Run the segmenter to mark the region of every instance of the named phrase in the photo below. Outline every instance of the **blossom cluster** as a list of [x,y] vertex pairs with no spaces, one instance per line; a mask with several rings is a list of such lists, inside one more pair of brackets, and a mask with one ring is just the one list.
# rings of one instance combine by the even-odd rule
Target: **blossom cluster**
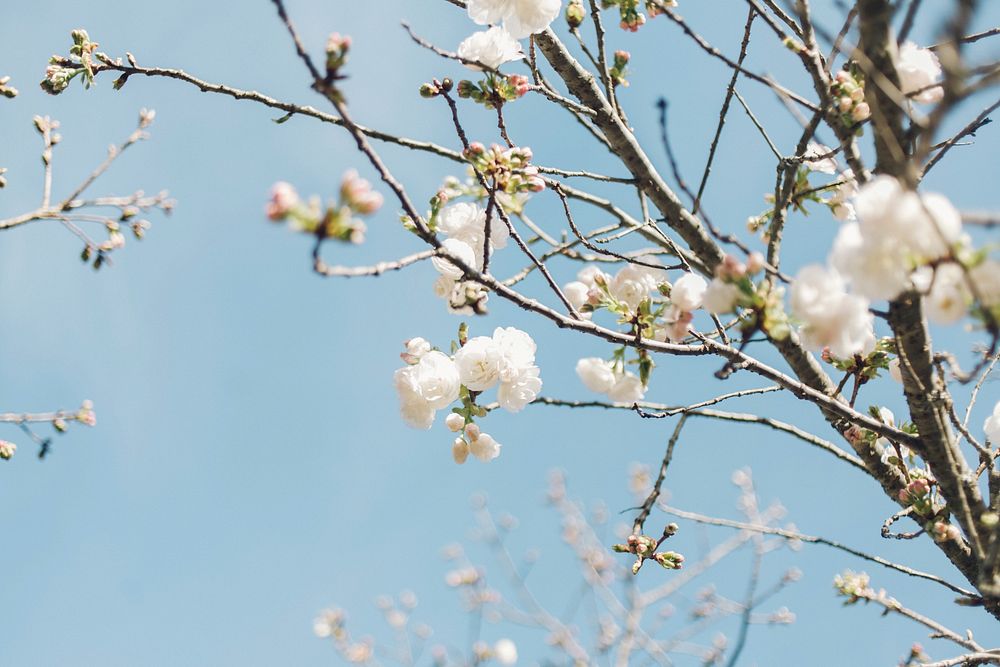
[[508,148],[495,144],[487,149],[483,143],[474,142],[462,153],[474,169],[489,181],[493,183],[498,191],[511,195],[523,192],[539,192],[545,189],[545,182],[539,175],[538,168],[531,164],[533,154],[529,146]]
[[630,553],[636,555],[637,559],[632,568],[633,574],[637,574],[645,560],[653,560],[666,569],[681,569],[685,560],[684,556],[676,552],[670,551],[656,551],[662,543],[677,532],[678,528],[677,524],[671,523],[666,526],[660,540],[644,535],[629,535],[625,543],[612,545],[612,550],[618,553]]
[[[694,311],[702,307],[708,283],[695,273],[686,273],[671,285],[663,269],[657,268],[646,257],[641,264],[626,263],[613,277],[592,264],[577,273],[577,279],[564,285],[563,290],[568,300],[583,317],[590,319],[594,312],[603,309],[618,315],[621,323],[628,322],[640,336],[661,341],[682,342],[688,335]],[[643,399],[653,361],[642,351],[634,362],[639,365],[639,376],[626,370],[625,347],[617,349],[611,361],[593,357],[581,359],[576,366],[577,375],[589,390],[606,395],[615,402],[633,403]]]
[[364,241],[367,228],[360,216],[372,215],[382,206],[383,196],[374,190],[369,182],[358,175],[356,171],[350,170],[344,174],[339,193],[339,201],[335,204],[330,202],[324,210],[319,197],[315,196],[304,202],[294,187],[286,182],[276,182],[272,188],[270,199],[265,208],[266,215],[272,222],[288,222],[290,229],[314,235],[321,239],[333,239],[358,244]]
[[793,283],[791,291],[791,307],[793,315],[804,323],[800,330],[803,344],[813,349],[829,348],[833,355],[840,358],[847,358],[859,353],[866,353],[874,350],[875,340],[872,316],[868,309],[868,302],[865,298],[847,293],[844,281],[836,271],[819,265],[809,265],[800,270]]
[[963,230],[961,215],[944,196],[934,193],[916,193],[892,176],[879,175],[859,187],[852,184],[853,197],[836,203],[846,210],[848,221],[841,226],[828,257],[828,266],[811,265],[801,269],[791,291],[792,312],[801,323],[805,344],[817,349],[828,346],[833,354],[840,357],[869,353],[875,340],[869,308],[870,301],[894,299],[909,289],[923,294],[925,311],[932,322],[951,324],[970,314],[988,322],[1000,307],[1000,263],[972,249],[970,240]]
[[831,83],[831,92],[837,106],[843,124],[849,126],[867,120],[871,114],[871,109],[865,101],[865,81],[861,72],[856,68],[848,66],[835,74]]
[[495,329],[491,337],[481,336],[466,338],[463,327],[460,331],[459,342],[451,356],[435,349],[424,338],[414,338],[405,343],[406,351],[400,356],[407,365],[394,372],[394,383],[399,396],[401,413],[406,423],[415,428],[430,429],[439,410],[446,409],[458,400],[462,406],[454,408],[444,421],[449,430],[460,434],[453,443],[453,458],[460,464],[471,454],[484,462],[499,457],[501,445],[491,436],[481,431],[473,418],[486,416],[486,410],[475,401],[482,392],[496,388],[498,406],[512,413],[519,412],[539,395],[542,383],[535,361],[536,344],[527,333],[512,327]]
[[601,0],[602,8],[608,8],[617,6],[620,14],[620,26],[624,31],[635,32],[646,23],[646,17],[641,10],[642,5],[649,14],[650,18],[654,18],[663,12],[663,7],[677,7],[677,0]]
[[[524,54],[519,39],[545,30],[559,12],[560,0],[474,0],[468,3],[468,11],[471,18],[478,24],[503,23],[472,34],[460,43],[457,50],[457,55],[467,67],[475,71],[487,70],[486,78],[477,83],[467,80],[459,81],[457,87],[459,97],[473,100],[489,108],[495,108],[524,96],[531,89],[527,77],[517,74],[505,75],[496,71],[500,66],[508,62],[524,59]],[[429,88],[427,84],[420,91],[426,98],[441,93],[441,88]]]
[[83,85],[88,89],[94,82],[94,75],[93,60],[96,55],[106,59],[106,55],[94,53],[99,45],[91,40],[86,30],[77,29],[70,32],[73,43],[70,49],[70,54],[69,58],[53,55],[46,70],[45,77],[40,83],[42,90],[49,94],[56,95],[64,91],[75,77],[82,76]]
[[[432,217],[433,229],[446,235],[441,245],[450,255],[459,259],[468,266],[482,270],[488,243],[486,239],[487,211],[474,203],[458,202],[443,208],[437,215]],[[435,294],[446,301],[451,312],[459,314],[484,314],[488,295],[484,287],[475,282],[462,280],[464,270],[442,257],[436,257],[431,261],[440,275],[433,286]],[[496,215],[492,216],[489,232],[489,252],[506,247],[510,231]]]
[[606,395],[611,401],[629,404],[635,403],[642,400],[645,395],[645,388],[642,382],[635,374],[624,369],[624,364],[616,360],[609,361],[595,357],[581,358],[576,364],[576,373],[585,386],[591,391]]

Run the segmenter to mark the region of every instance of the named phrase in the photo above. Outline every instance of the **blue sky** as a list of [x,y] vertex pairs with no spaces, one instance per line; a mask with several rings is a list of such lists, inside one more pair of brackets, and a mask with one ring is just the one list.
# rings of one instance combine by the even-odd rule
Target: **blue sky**
[[[383,630],[371,599],[412,588],[422,601],[416,616],[435,627],[435,642],[463,642],[467,629],[457,599],[444,585],[440,547],[466,538],[473,523],[468,498],[484,490],[494,507],[521,516],[515,549],[541,548],[537,592],[560,610],[579,580],[558,539],[558,520],[542,503],[548,470],[565,469],[572,493],[589,505],[602,498],[614,513],[632,504],[624,484],[632,462],[657,463],[673,425],[620,414],[529,408],[519,415],[491,414],[485,425],[506,447],[493,465],[453,465],[446,428],[413,432],[399,420],[391,380],[403,339],[421,335],[444,347],[460,324],[430,292],[434,271],[427,265],[368,281],[332,282],[310,272],[309,242],[265,221],[262,207],[272,182],[286,179],[304,193],[333,194],[348,167],[373,177],[344,131],[302,117],[275,125],[276,112],[165,80],[132,79],[119,93],[104,79],[90,92],[76,86],[55,99],[36,88],[50,54],[66,52],[72,28],[84,27],[109,55],[133,52],[141,65],[183,68],[200,77],[323,108],[268,2],[117,3],[17,2],[1,10],[2,70],[22,94],[0,104],[0,164],[9,169],[0,218],[36,207],[42,182],[32,115],[50,115],[63,123],[55,160],[56,195],[68,193],[133,126],[140,106],[158,110],[151,140],[131,149],[92,190],[98,195],[169,189],[179,203],[172,218],[155,217],[147,240],[130,244],[99,274],[78,262],[79,242],[56,225],[37,224],[3,235],[0,247],[0,376],[0,410],[37,411],[94,401],[99,421],[95,429],[73,428],[41,463],[14,427],[0,434],[23,447],[0,471],[6,577],[0,591],[0,663],[12,665],[336,664],[335,651],[310,633],[316,611],[333,604],[346,607],[359,634]],[[765,502],[779,497],[803,532],[819,533],[958,580],[937,550],[921,543],[884,543],[877,531],[893,507],[867,479],[800,442],[763,430],[696,421],[685,432],[667,481],[673,503],[683,508],[735,518],[731,471],[749,465]],[[355,38],[346,95],[358,122],[457,147],[444,105],[417,97],[418,85],[435,76],[463,76],[461,69],[414,46],[397,23],[406,18],[417,32],[450,49],[474,28],[463,14],[445,2],[391,0],[361,3],[288,2],[308,46],[319,54],[329,31]],[[862,567],[904,602],[995,642],[997,628],[980,613],[950,606],[950,594],[818,547],[771,557],[764,581],[797,564],[806,576],[764,609],[786,605],[799,615],[793,628],[755,628],[744,653],[744,664],[893,663],[922,632],[914,625],[861,608],[842,609],[829,584],[835,572]],[[655,100],[669,97],[673,140],[689,181],[699,176],[729,73],[681,38],[675,27],[660,19],[633,36],[611,29],[610,41],[633,52],[632,86],[620,95],[647,150],[666,173],[657,137]],[[741,110],[732,109],[706,201],[714,220],[735,231],[761,209],[775,178],[771,157]],[[576,358],[610,354],[608,346],[559,330],[494,299],[489,317],[469,322],[475,334],[515,325],[535,334],[546,396],[587,398],[572,371]],[[516,142],[533,146],[539,164],[622,173],[563,114],[528,98],[512,106],[507,119]],[[963,209],[996,208],[984,176],[996,170],[1000,135],[990,126],[936,169],[927,186],[945,192]],[[711,377],[715,361],[661,359],[647,398],[669,404],[765,383],[740,375],[723,384]],[[329,248],[328,261],[365,263],[418,250],[417,240],[400,231],[392,202],[370,224],[369,242],[362,248]],[[684,15],[712,42],[732,51],[745,23],[744,4],[682,2]],[[416,201],[425,201],[454,166],[403,150],[378,147]],[[829,216],[820,213],[792,224],[786,251],[790,268],[820,258],[837,228]],[[806,93],[810,88],[790,57],[758,26],[747,63]],[[799,131],[768,91],[745,82],[740,87],[782,150],[791,151]],[[790,399],[769,396],[732,409],[755,410],[824,432],[820,416]],[[723,593],[741,596],[750,564],[743,554],[709,576]],[[483,639],[514,636],[526,665],[544,657],[541,634],[487,626]],[[495,141],[492,116],[464,104],[461,110],[472,138]],[[695,554],[704,535],[717,542],[730,533],[687,526],[676,539],[677,549]],[[531,204],[534,219],[561,230],[557,198],[545,194]],[[864,398],[903,411],[888,379]],[[592,228],[608,222],[594,211],[580,210],[578,222]],[[1000,396],[987,384],[974,424]],[[977,19],[981,28],[998,24],[1000,13],[993,7]],[[672,573],[643,570],[642,585],[654,585]],[[984,60],[998,57],[998,46],[985,42],[975,48]],[[967,347],[976,337],[943,332],[944,339]],[[924,641],[934,657],[948,657],[951,647]],[[520,267],[511,248],[496,270]],[[962,108],[967,118],[987,104],[981,99]],[[568,280],[576,266],[557,265],[558,278]],[[936,7],[927,7],[924,25],[933,30]]]

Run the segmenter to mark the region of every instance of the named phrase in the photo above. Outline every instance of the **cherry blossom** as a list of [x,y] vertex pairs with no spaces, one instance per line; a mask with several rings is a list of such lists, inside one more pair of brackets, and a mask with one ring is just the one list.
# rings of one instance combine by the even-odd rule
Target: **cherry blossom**
[[899,48],[899,59],[896,66],[902,92],[907,95],[911,95],[914,100],[921,103],[934,103],[943,98],[943,90],[940,86],[928,87],[940,81],[942,70],[937,56],[928,49],[919,47],[911,41],[907,41]]
[[[490,69],[496,69],[502,64],[524,57],[520,44],[502,27],[496,26],[484,31],[476,32],[461,42],[457,51],[458,55],[465,60],[478,62]],[[474,70],[478,70],[482,68],[467,63],[467,67]]]
[[1000,401],[995,406],[992,413],[985,421],[983,425],[983,429],[988,439],[994,444],[1000,443]]
[[[467,265],[471,266],[476,263],[475,253],[472,247],[463,241],[449,237],[442,242],[442,247],[446,252],[460,260]],[[432,263],[439,273],[446,277],[454,279],[461,278],[465,272],[446,258],[437,256],[432,259]]]
[[810,142],[803,156],[805,159],[805,166],[811,171],[828,174],[832,174],[836,173],[837,167],[837,162],[832,156],[824,157],[833,152],[832,149],[822,144],[814,142]]
[[493,648],[494,655],[498,663],[507,666],[516,664],[518,659],[518,654],[516,644],[510,639],[505,638],[497,641]]
[[958,265],[954,263],[947,263],[937,267],[932,273],[930,289],[925,298],[925,309],[929,319],[940,324],[952,324],[963,318],[968,311],[968,303],[971,298],[966,284],[965,271]]
[[585,386],[590,390],[596,393],[605,394],[609,392],[615,384],[616,378],[613,365],[606,360],[594,357],[580,359],[576,365],[576,373]]
[[702,297],[702,307],[707,311],[718,314],[728,313],[733,311],[741,294],[739,287],[733,283],[725,281],[719,278],[714,278],[708,285]]
[[473,21],[481,25],[494,24],[502,21],[504,26],[513,38],[520,39],[545,30],[559,14],[561,7],[561,0],[468,0],[467,11]]
[[648,297],[650,292],[655,290],[662,279],[661,271],[656,270],[643,266],[632,264],[626,264],[611,280],[608,286],[610,294],[616,299],[628,306],[631,310],[635,310],[642,301]]
[[645,388],[637,375],[627,371],[617,376],[616,384],[608,391],[607,395],[612,401],[624,403],[633,403],[643,400],[645,393]]
[[891,299],[909,287],[912,269],[946,256],[954,245],[964,242],[960,215],[946,198],[937,194],[920,194],[904,189],[895,178],[883,175],[876,177],[861,187],[853,201],[859,222],[842,225],[830,254],[830,262],[850,283],[854,291],[872,300]]
[[498,383],[504,366],[503,352],[491,337],[479,336],[470,339],[455,353],[455,362],[458,367],[461,383],[473,391],[484,391],[490,389]]
[[[450,238],[463,242],[470,246],[474,251],[477,267],[481,267],[483,263],[483,253],[485,242],[486,211],[475,204],[463,202],[448,206],[441,211],[437,229]],[[509,237],[509,230],[503,222],[494,216],[491,226],[490,235],[490,241],[491,249],[500,249],[506,247]]]
[[847,294],[843,280],[837,272],[818,265],[811,265],[803,268],[797,275],[791,289],[791,305],[793,314],[803,322],[801,332],[803,343],[814,350],[828,347],[835,356],[845,358],[874,349],[873,317],[868,310],[868,301],[861,297]]
[[485,433],[480,433],[477,438],[472,439],[469,445],[470,453],[482,462],[488,462],[499,457],[502,445],[491,436]]
[[679,309],[683,311],[692,311],[701,307],[707,284],[703,277],[693,273],[687,273],[672,284],[670,296],[671,302]]

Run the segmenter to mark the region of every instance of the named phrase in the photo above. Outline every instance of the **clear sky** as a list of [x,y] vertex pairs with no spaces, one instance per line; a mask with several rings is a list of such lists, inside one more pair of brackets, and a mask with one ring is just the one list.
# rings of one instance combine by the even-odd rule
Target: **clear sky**
[[[14,460],[0,466],[3,583],[0,587],[0,665],[336,664],[334,649],[312,636],[311,619],[323,606],[346,606],[354,629],[388,637],[371,600],[411,588],[422,601],[416,617],[434,626],[436,642],[462,643],[468,630],[457,597],[445,587],[441,546],[468,538],[471,494],[484,490],[493,506],[521,517],[514,549],[539,546],[543,557],[533,582],[542,598],[561,610],[579,585],[574,564],[558,543],[559,519],[542,505],[548,470],[565,469],[572,493],[589,506],[603,498],[613,514],[631,505],[625,481],[632,462],[658,463],[673,424],[624,415],[530,407],[519,415],[491,414],[485,427],[506,446],[499,461],[457,467],[450,461],[450,435],[440,422],[429,432],[409,430],[399,419],[391,379],[403,340],[419,334],[446,348],[461,319],[448,314],[429,289],[435,274],[429,265],[368,281],[332,282],[311,273],[308,240],[266,222],[262,208],[272,182],[286,179],[304,193],[334,194],[345,168],[373,177],[344,131],[303,117],[275,125],[276,112],[165,80],[133,79],[118,93],[107,78],[89,92],[76,85],[55,99],[37,89],[49,54],[67,52],[71,28],[83,27],[113,57],[130,50],[142,65],[182,68],[198,76],[322,108],[269,2],[134,2],[43,0],[6,3],[0,11],[0,68],[22,92],[14,101],[0,100],[0,165],[10,168],[0,218],[36,207],[42,182],[32,115],[50,115],[63,123],[55,160],[55,193],[66,195],[133,126],[140,106],[157,109],[151,140],[131,149],[91,193],[170,190],[179,203],[172,218],[155,217],[148,238],[119,252],[114,266],[96,273],[79,262],[80,242],[54,224],[37,224],[0,236],[0,410],[37,411],[95,401],[97,428],[73,428],[41,463],[15,427],[0,433],[23,446]],[[731,471],[750,466],[764,502],[780,498],[801,531],[838,539],[959,581],[937,550],[922,543],[885,543],[877,531],[894,507],[869,480],[803,443],[763,430],[700,421],[686,430],[666,483],[678,507],[736,518]],[[461,69],[420,49],[407,38],[398,20],[450,50],[474,28],[462,12],[442,1],[383,0],[361,3],[292,0],[287,4],[310,49],[319,54],[329,31],[351,34],[355,42],[345,92],[358,122],[457,147],[445,107],[416,96],[418,85],[434,76],[463,76]],[[951,606],[951,594],[820,547],[774,554],[764,569],[765,582],[796,564],[805,577],[761,609],[787,606],[798,615],[795,626],[752,630],[743,664],[894,664],[923,631],[897,618],[880,618],[874,608],[841,608],[829,582],[843,568],[865,569],[899,599],[996,645],[1000,635],[982,613]],[[673,139],[689,181],[699,176],[730,72],[696,50],[662,18],[634,35],[611,29],[611,46],[633,52],[632,86],[620,95],[639,136],[666,174],[653,105],[661,94],[670,100]],[[714,220],[734,231],[761,209],[774,181],[773,160],[741,110],[733,108],[706,201]],[[474,334],[517,325],[535,335],[546,396],[588,398],[572,371],[578,357],[609,355],[608,346],[562,331],[494,299],[489,317],[469,322]],[[623,173],[565,115],[529,98],[511,107],[507,121],[517,142],[533,146],[539,164]],[[958,148],[928,183],[965,209],[996,209],[994,188],[1000,132],[987,126],[971,147]],[[765,383],[740,375],[724,384],[711,377],[717,361],[661,359],[647,398],[669,404]],[[371,223],[364,248],[330,248],[331,261],[363,263],[416,251],[417,239],[400,231],[392,201]],[[712,42],[733,53],[746,19],[744,2],[682,0],[682,13]],[[418,203],[426,200],[454,165],[387,147],[383,155]],[[787,251],[791,268],[823,255],[836,223],[819,213],[792,221]],[[809,92],[791,57],[757,26],[747,65]],[[795,123],[767,91],[745,81],[740,87],[780,147],[789,153],[798,134]],[[790,399],[772,397],[737,406],[825,431],[818,413]],[[751,561],[743,553],[709,576],[726,595],[742,596]],[[515,637],[526,665],[546,656],[541,633],[485,626],[482,638]],[[696,556],[704,539],[718,542],[731,534],[683,524],[676,548]],[[532,203],[534,218],[551,230],[562,230],[556,197],[546,193]],[[495,141],[492,117],[463,104],[472,138]],[[902,413],[902,402],[888,385],[865,397]],[[937,3],[927,3],[921,40],[936,30]],[[995,385],[987,385],[974,424],[1000,396]],[[580,211],[580,223],[592,228],[608,222],[595,211]],[[639,584],[650,587],[674,575],[648,569]],[[976,23],[982,28],[1000,24],[999,8],[991,7]],[[933,657],[949,657],[952,647],[924,641]],[[983,60],[1000,55],[998,45],[976,45]],[[616,193],[634,209],[630,193],[595,186],[596,193]],[[512,248],[496,271],[517,269]],[[558,278],[567,281],[577,267],[558,264]],[[688,608],[694,588],[673,603]],[[986,104],[964,107],[967,118]]]

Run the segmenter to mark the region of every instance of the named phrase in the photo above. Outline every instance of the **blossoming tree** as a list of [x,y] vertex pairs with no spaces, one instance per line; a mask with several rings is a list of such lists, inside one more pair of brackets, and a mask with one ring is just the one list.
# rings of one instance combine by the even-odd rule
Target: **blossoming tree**
[[[745,17],[744,39],[735,56],[706,41],[669,0],[450,0],[450,20],[467,22],[470,36],[451,50],[409,33],[414,42],[442,57],[447,73],[410,92],[440,106],[455,135],[449,146],[379,131],[356,122],[339,84],[350,72],[351,38],[333,33],[321,59],[306,49],[282,0],[272,1],[326,111],[203,80],[193,74],[101,51],[85,30],[76,30],[69,54],[52,56],[41,87],[53,94],[63,93],[74,80],[113,79],[116,90],[141,78],[166,79],[268,107],[336,126],[353,137],[359,156],[380,176],[383,193],[353,171],[345,174],[335,202],[301,198],[293,184],[276,182],[265,210],[267,218],[313,238],[313,269],[326,277],[376,276],[429,260],[439,275],[431,287],[447,312],[465,316],[453,341],[431,341],[409,331],[394,378],[403,421],[417,429],[444,428],[454,462],[498,460],[503,435],[487,433],[491,411],[519,413],[534,404],[630,409],[640,418],[678,421],[656,479],[640,500],[630,536],[607,549],[628,555],[633,575],[650,560],[668,570],[682,569],[685,557],[664,547],[679,525],[643,532],[658,503],[675,444],[688,417],[699,416],[769,426],[826,451],[834,462],[862,471],[900,509],[884,522],[883,536],[932,541],[965,581],[962,585],[868,555],[862,557],[949,588],[960,601],[1000,620],[1000,448],[1000,403],[983,425],[969,423],[972,409],[999,357],[1000,267],[987,231],[999,223],[994,216],[960,212],[945,195],[922,190],[924,175],[985,124],[1000,102],[993,102],[950,134],[944,130],[968,100],[977,100],[1000,83],[1000,66],[976,53],[974,45],[1000,31],[971,32],[978,2],[954,1],[936,44],[918,45],[907,39],[921,15],[921,1],[859,0],[842,13],[837,31],[824,29],[807,0],[731,2]],[[644,38],[640,29],[651,20],[667,22],[732,71],[707,161],[695,188],[685,181],[670,148],[664,102],[661,127],[672,170],[659,172],[630,123],[624,97],[631,55],[614,47]],[[763,212],[750,211],[745,231],[710,219],[706,187],[732,101],[743,105],[775,159],[776,181]],[[611,153],[621,176],[543,166],[549,159],[516,142],[504,110],[529,94],[544,98],[584,129],[598,151]],[[581,357],[574,369],[544,368],[544,375],[573,372],[600,399],[580,404],[541,394],[543,382],[531,333],[513,327],[480,325],[490,299],[504,299],[536,317],[537,327],[557,325],[601,346],[604,354]],[[724,383],[737,375],[763,378],[766,388],[723,392],[712,400],[674,407],[645,400],[656,391],[656,367],[672,356],[702,357],[704,372]],[[329,265],[322,254],[327,243],[364,243],[367,219],[382,209],[386,197],[399,213],[400,229],[426,248],[367,266]],[[866,574],[844,573],[834,583],[847,602],[869,601],[921,623],[962,650],[938,665],[1000,663],[1000,653],[922,616],[872,586]],[[830,433],[810,434],[788,421],[708,409],[717,403],[781,391],[823,416]],[[435,192],[413,193],[379,154],[378,143],[395,144],[447,160],[455,171]],[[753,31],[780,42],[811,83],[811,93],[800,93],[744,65]],[[799,232],[789,222],[809,209],[824,210],[839,222],[834,242],[807,261],[782,255],[784,238]],[[764,86],[785,104],[802,131],[792,150],[781,151],[766,130],[776,119],[756,117],[737,89],[744,84]],[[866,388],[892,386],[904,397],[909,414],[895,415],[881,405],[866,406]],[[933,345],[932,329],[964,325],[964,348],[948,351]],[[54,207],[47,192],[38,216],[71,220],[80,191]],[[560,203],[562,219],[537,222],[529,213],[543,196]],[[343,641],[342,618],[332,611],[319,621],[317,633]],[[470,136],[466,118],[487,115],[497,128],[493,137]],[[587,230],[575,217],[583,208],[601,210],[612,223]],[[477,659],[517,660],[512,645],[480,647]],[[506,276],[495,271],[501,257],[521,256],[525,268]],[[759,517],[742,527],[795,540]],[[111,246],[85,241],[98,258],[121,243],[107,219]],[[345,655],[362,663],[372,657],[362,646],[342,641]],[[618,191],[607,198],[575,184],[584,179]],[[562,644],[577,663],[589,661],[574,640]],[[139,195],[114,206],[157,206]],[[898,521],[914,522],[916,532],[892,533]],[[628,664],[632,644],[618,651],[618,664]],[[51,152],[50,126],[37,125]],[[915,649],[910,661],[927,662]]]

